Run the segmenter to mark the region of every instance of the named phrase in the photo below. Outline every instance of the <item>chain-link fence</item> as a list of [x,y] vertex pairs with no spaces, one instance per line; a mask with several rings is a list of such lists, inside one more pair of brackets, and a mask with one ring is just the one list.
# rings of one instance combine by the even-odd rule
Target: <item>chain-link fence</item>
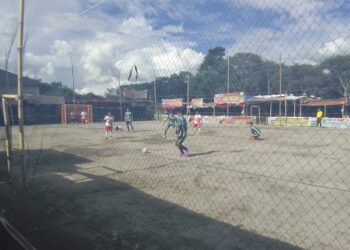
[[[349,101],[350,73],[350,35],[348,11],[350,6],[347,1],[306,0],[302,1],[261,0],[233,1],[72,1],[27,1],[25,8],[24,113],[26,157],[26,189],[21,191],[22,176],[18,136],[17,99],[4,96],[0,122],[9,126],[1,128],[0,207],[2,215],[38,249],[345,249],[350,245],[349,147],[350,135]],[[16,94],[16,58],[13,41],[18,6],[6,0],[0,13],[1,49],[5,49],[0,75],[1,94]]]

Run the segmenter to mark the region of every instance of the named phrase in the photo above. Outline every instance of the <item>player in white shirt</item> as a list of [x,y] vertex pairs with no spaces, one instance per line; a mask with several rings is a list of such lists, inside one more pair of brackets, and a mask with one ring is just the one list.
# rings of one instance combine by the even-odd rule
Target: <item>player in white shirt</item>
[[113,123],[114,119],[110,112],[104,117],[105,127],[105,137],[107,140],[108,136],[108,131],[111,138],[112,137]]
[[84,109],[81,113],[81,123],[83,127],[83,128],[87,129],[88,127],[88,114]]
[[197,130],[199,134],[200,132],[202,121],[202,117],[199,113],[198,111],[197,111],[193,119],[193,121],[195,133],[197,133]]

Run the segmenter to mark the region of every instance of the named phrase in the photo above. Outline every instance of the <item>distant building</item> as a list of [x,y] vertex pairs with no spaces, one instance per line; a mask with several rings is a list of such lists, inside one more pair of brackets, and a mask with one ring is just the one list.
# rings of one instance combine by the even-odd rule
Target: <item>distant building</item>
[[[17,94],[17,74],[11,73],[12,72],[7,72],[4,70],[0,69],[0,94]],[[40,83],[39,81],[31,79],[27,77],[23,77],[23,95],[40,95],[39,87]]]
[[[50,96],[40,95],[40,85],[45,84],[40,82],[41,81],[31,79],[27,77],[23,77],[24,117],[24,124],[39,124],[56,123],[60,123],[61,115],[61,105],[65,103],[65,100],[63,96]],[[5,70],[0,69],[0,95],[7,94],[17,94],[17,75],[13,73],[4,71]],[[15,101],[11,105],[11,113],[10,111],[11,118],[10,120],[15,124],[17,124],[17,105]],[[3,122],[2,108],[0,104],[0,126]]]

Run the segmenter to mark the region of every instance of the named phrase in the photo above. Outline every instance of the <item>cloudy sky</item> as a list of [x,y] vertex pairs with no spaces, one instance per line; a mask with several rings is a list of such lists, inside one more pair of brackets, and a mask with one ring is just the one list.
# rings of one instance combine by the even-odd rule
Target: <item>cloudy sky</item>
[[[230,0],[146,0],[27,0],[25,12],[25,37],[27,41],[25,53],[25,74],[48,82],[59,81],[71,87],[71,57],[74,63],[76,85],[80,92],[92,91],[101,95],[108,89],[116,85],[113,76],[119,74],[123,84],[128,84],[127,79],[131,66],[135,64],[139,67],[139,81],[151,80],[156,76],[165,76],[185,70],[195,73],[208,50],[216,46],[224,46],[230,55],[239,52],[250,52],[259,54],[265,59],[277,61],[281,52],[284,63],[316,63],[328,56],[350,52],[350,1],[344,0]],[[9,49],[11,38],[16,31],[18,14],[18,0],[0,0],[0,67],[5,68],[5,51]],[[10,71],[16,71],[16,41],[10,59]]]

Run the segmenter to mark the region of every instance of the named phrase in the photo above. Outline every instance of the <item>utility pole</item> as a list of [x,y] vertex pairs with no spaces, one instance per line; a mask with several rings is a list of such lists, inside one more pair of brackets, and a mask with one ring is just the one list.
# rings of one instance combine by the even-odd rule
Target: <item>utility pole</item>
[[[230,64],[230,57],[228,56],[227,72],[227,93],[231,92],[230,91],[230,85],[229,81],[230,71],[230,66],[229,68]],[[229,116],[229,105],[227,102],[227,116]]]
[[73,97],[73,109],[75,113],[76,108],[75,106],[76,102],[75,95],[75,83],[74,74],[74,70],[73,59],[71,55],[71,65],[72,77]]
[[280,94],[279,98],[280,96],[279,101],[279,117],[281,117],[281,108],[282,102],[281,98],[282,90],[282,53],[280,53],[280,64],[279,77],[280,77],[279,81],[280,79],[279,84],[279,96]]
[[187,98],[186,109],[186,113],[188,119],[189,113],[189,81],[190,77],[188,73],[187,75]]
[[19,0],[19,19],[18,42],[18,97],[18,112],[19,134],[19,144],[21,164],[22,180],[22,184],[24,190],[26,186],[26,154],[25,150],[24,127],[23,104],[23,91],[22,87],[23,69],[23,37],[24,15],[24,0]]
[[155,117],[157,113],[157,98],[156,83],[156,79],[154,79],[154,113]]
[[119,89],[119,93],[120,109],[120,119],[122,122],[123,118],[122,103],[122,91],[121,87],[120,76],[118,75],[117,77]]

